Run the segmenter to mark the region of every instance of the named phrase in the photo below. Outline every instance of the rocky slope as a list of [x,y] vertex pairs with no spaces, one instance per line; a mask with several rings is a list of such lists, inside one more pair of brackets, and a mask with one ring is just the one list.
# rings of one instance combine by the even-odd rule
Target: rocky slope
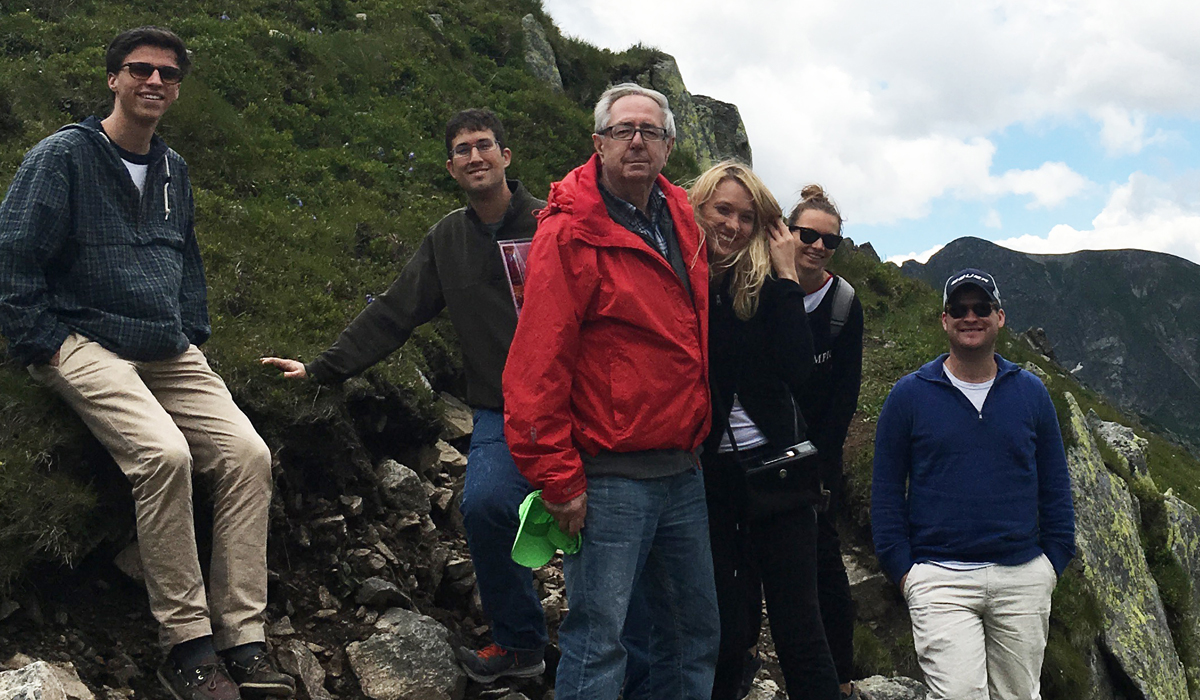
[[922,265],[913,261],[904,262],[903,272],[937,287],[955,270],[971,266],[983,268],[995,275],[1002,291],[1009,325],[1019,331],[1032,327],[1043,328],[1059,362],[1070,369],[1082,382],[1106,395],[1124,409],[1141,414],[1154,423],[1200,448],[1200,266],[1171,255],[1138,250],[1086,251],[1062,255],[1035,255],[1012,251],[980,239],[967,237],[953,241]]

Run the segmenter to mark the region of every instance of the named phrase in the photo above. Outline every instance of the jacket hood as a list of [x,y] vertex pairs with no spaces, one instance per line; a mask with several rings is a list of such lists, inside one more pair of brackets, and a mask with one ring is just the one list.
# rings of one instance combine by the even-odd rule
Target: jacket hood
[[[119,160],[119,155],[103,128],[100,119],[95,116],[90,116],[82,122],[64,125],[57,132],[66,132],[76,130],[86,133],[98,143],[109,147],[109,151]],[[161,159],[169,150],[164,140],[155,133],[152,137],[148,156],[153,160]]]
[[[586,163],[574,169],[560,181],[552,183],[545,208],[536,213],[539,223],[556,214],[563,213],[574,217],[576,235],[593,245],[635,247],[639,246],[640,239],[637,235],[620,227],[615,231],[610,229],[611,218],[599,190],[599,176],[600,162],[598,154],[593,154]],[[672,190],[678,190],[686,201],[686,194],[660,174],[656,177],[656,183],[667,196],[669,207],[672,203]],[[674,217],[678,213],[672,205],[671,212]]]
[[[948,357],[948,353],[944,353],[937,358],[925,364],[915,373],[917,377],[929,381],[950,385],[949,380],[944,373],[944,363]],[[1013,373],[1019,372],[1021,368],[1017,365],[1005,359],[997,353],[994,353],[994,358],[997,364],[996,380]]]

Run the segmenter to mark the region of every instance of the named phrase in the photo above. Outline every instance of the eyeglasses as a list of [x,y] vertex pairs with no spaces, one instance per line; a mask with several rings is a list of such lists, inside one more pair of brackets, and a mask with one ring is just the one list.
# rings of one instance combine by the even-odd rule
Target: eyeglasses
[[957,302],[948,303],[945,307],[945,312],[954,319],[963,319],[969,312],[973,312],[977,317],[981,319],[989,317],[996,309],[993,303],[985,301],[981,301],[968,304]]
[[141,81],[149,80],[157,70],[162,82],[170,85],[179,84],[184,76],[183,70],[174,66],[157,66],[153,64],[144,62],[131,62],[123,64],[122,68],[127,69],[132,77]]
[[601,129],[598,134],[622,141],[631,141],[636,133],[640,133],[644,141],[651,142],[663,141],[667,135],[667,130],[661,127],[651,126],[643,126],[637,127],[626,124],[618,124]]
[[473,150],[477,149],[482,156],[490,152],[497,147],[497,143],[490,139],[481,139],[473,143],[461,143],[454,147],[451,152],[454,157],[465,158],[469,158]]
[[818,239],[822,240],[824,247],[828,250],[834,250],[839,246],[843,239],[842,235],[836,234],[830,234],[822,233],[812,228],[793,225],[788,227],[790,232],[797,234],[802,242],[809,245],[814,244]]

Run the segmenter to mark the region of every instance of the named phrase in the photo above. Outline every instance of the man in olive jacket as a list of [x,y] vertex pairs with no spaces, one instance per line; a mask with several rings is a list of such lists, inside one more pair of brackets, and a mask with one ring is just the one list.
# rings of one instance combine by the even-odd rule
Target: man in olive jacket
[[461,507],[484,611],[491,618],[494,643],[476,652],[458,649],[459,660],[471,678],[484,684],[503,676],[534,676],[544,672],[543,650],[548,640],[542,607],[533,587],[531,571],[513,562],[509,554],[516,534],[518,506],[533,488],[515,467],[504,438],[501,376],[517,321],[516,310],[497,242],[532,238],[537,227],[533,212],[545,206],[517,181],[504,178],[512,156],[500,120],[488,110],[470,109],[455,114],[446,126],[447,168],[469,198],[468,206],[451,212],[431,228],[421,245],[386,293],[373,300],[344,330],[334,345],[308,364],[280,358],[263,358],[292,378],[310,377],[321,383],[336,383],[358,374],[401,347],[417,327],[431,320],[445,307],[460,338],[467,381],[467,401],[474,409],[474,425]]

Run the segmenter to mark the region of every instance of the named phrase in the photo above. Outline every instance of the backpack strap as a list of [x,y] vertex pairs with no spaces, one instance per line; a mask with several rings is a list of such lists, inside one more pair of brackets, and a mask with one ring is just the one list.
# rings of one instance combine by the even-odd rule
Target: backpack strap
[[855,296],[855,290],[849,282],[839,276],[835,276],[835,286],[833,290],[834,298],[832,304],[830,326],[830,340],[836,339],[845,325]]

